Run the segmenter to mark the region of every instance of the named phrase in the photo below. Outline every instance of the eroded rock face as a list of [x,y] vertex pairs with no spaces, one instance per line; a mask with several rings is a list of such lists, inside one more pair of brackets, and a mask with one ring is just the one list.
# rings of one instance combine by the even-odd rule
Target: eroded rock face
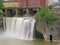
[[42,39],[44,39],[43,33],[36,31],[35,32],[35,38]]
[[[50,34],[49,34],[49,30],[47,28],[46,24],[43,24],[43,22],[37,22],[35,23],[35,26],[36,27],[35,30],[36,30],[36,33],[39,32],[40,34],[38,34],[38,36],[36,36],[41,39],[42,38],[42,39],[44,39],[44,41],[49,41],[49,36]],[[41,35],[43,35],[43,37],[40,38]],[[41,34],[41,33],[43,33]],[[37,35],[37,34],[36,35]]]
[[[55,41],[54,40],[59,40],[60,36],[59,33],[60,35],[60,25],[56,24],[51,25],[53,24],[49,25],[49,29],[46,24],[45,26],[43,23],[44,22],[36,22],[35,28],[36,26],[36,31],[38,31],[38,32],[43,34],[44,40],[45,41],[50,41],[50,35],[52,35],[53,39],[54,43]],[[51,30],[52,29],[54,30]],[[39,38],[40,38],[40,37],[39,36]]]

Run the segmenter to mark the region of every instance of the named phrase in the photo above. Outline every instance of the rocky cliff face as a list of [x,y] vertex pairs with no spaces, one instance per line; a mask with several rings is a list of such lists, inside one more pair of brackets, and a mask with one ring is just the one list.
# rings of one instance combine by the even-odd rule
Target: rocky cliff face
[[[46,24],[44,26],[43,22],[36,22],[36,23],[35,27],[37,28],[35,28],[37,32],[43,33],[41,35],[43,34],[44,40],[45,41],[50,41],[50,35],[52,35],[53,41],[58,40],[59,40],[60,36],[59,33],[60,35],[60,27],[59,29],[60,25],[58,24],[53,24],[49,25],[49,29]],[[39,38],[40,38],[40,37],[39,36]]]
[[44,25],[43,22],[36,22],[36,26],[35,24],[36,28],[35,27],[37,33],[38,32],[42,33],[41,36],[43,33],[44,40],[47,41],[49,40],[49,31],[45,23]]

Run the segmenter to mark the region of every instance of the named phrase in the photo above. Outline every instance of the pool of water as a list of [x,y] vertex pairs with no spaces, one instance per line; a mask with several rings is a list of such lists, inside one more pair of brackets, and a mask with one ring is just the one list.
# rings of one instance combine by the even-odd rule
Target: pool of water
[[24,40],[12,39],[0,39],[0,45],[57,45],[57,43],[44,42],[44,41],[39,39],[33,40]]

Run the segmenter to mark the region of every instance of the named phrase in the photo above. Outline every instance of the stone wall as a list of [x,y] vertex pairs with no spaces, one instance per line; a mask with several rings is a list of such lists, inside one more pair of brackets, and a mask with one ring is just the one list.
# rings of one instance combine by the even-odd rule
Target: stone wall
[[[59,20],[60,20],[60,12],[59,14],[60,10],[60,9],[52,9],[51,12],[52,10],[53,19],[56,21],[54,22],[51,24],[50,24],[47,26],[48,25],[43,23],[45,22],[36,22],[36,30],[39,32],[43,33],[43,34],[45,41],[50,41],[50,36],[51,34],[54,42],[60,40],[60,23],[55,22]],[[48,28],[48,26],[49,26],[49,27]]]
[[[39,23],[37,23],[37,28],[36,29],[37,29],[37,31],[39,31],[43,33],[45,39],[45,41],[49,41],[50,38],[50,35],[52,35],[53,40],[54,42],[60,40],[60,23],[56,22],[56,21],[59,21],[60,20],[60,9],[52,9],[51,11],[52,11],[53,18],[55,22],[52,23],[52,24],[50,24],[47,26],[47,24],[45,25],[45,29],[44,29],[44,25],[43,22],[39,22]],[[39,27],[41,27],[39,28]],[[49,27],[48,27],[49,26]],[[45,30],[46,29],[46,30]]]

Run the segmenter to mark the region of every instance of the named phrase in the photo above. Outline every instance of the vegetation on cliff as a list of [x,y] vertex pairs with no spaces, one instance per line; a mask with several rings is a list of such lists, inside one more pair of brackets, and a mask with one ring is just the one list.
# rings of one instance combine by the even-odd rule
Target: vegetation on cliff
[[36,21],[45,20],[46,23],[52,23],[53,22],[53,18],[52,13],[48,7],[44,7],[46,8],[40,8],[39,12],[35,15],[35,17]]
[[6,16],[4,12],[3,14],[3,11],[2,11],[4,7],[2,0],[0,0],[0,18],[2,16]]

